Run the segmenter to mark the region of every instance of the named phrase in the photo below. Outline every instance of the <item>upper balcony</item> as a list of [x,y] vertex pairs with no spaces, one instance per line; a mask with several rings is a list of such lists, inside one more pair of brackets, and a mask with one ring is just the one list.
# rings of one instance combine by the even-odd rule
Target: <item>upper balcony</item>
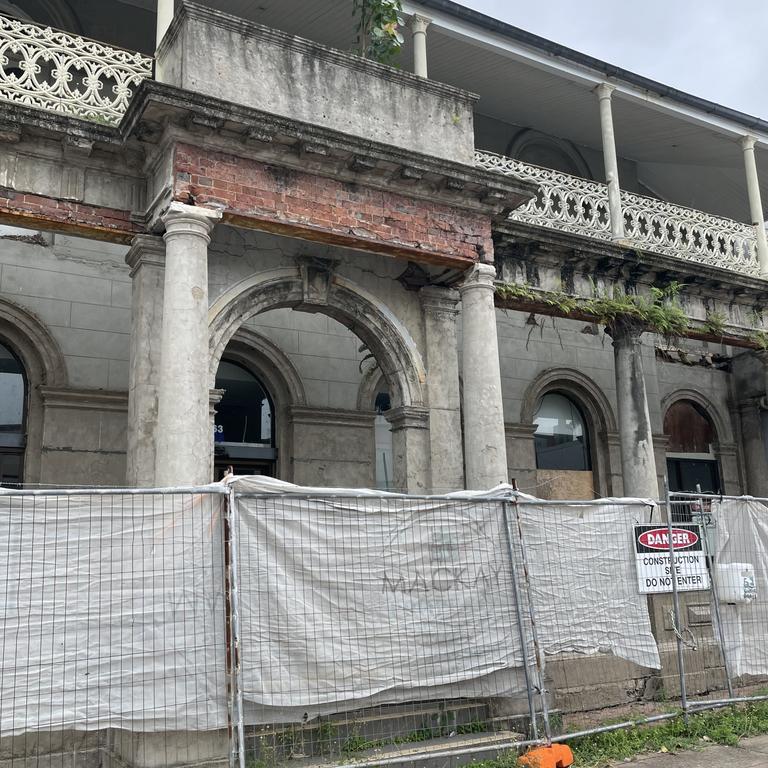
[[[538,186],[538,196],[509,216],[512,221],[529,228],[543,228],[603,242],[619,241],[622,245],[753,276],[760,275],[758,227],[713,213],[721,192],[714,186],[704,211],[641,194],[640,163],[619,156],[623,182],[628,177],[635,192],[623,187],[613,208],[607,184],[488,152],[473,152],[479,131],[484,134],[480,146],[504,147],[505,142],[487,140],[505,124],[511,135],[520,128],[500,121],[503,112],[486,81],[474,81],[490,106],[485,114],[474,107],[474,97],[466,91],[371,62],[258,24],[184,3],[154,58],[44,26],[0,16],[0,100],[70,115],[117,127],[141,81],[155,76],[172,85],[417,152],[449,159],[532,182]],[[654,193],[664,186],[660,164],[669,161],[670,149],[659,144],[658,158],[644,137],[643,174],[654,179]],[[433,59],[439,80],[465,87],[473,85],[449,67],[449,57],[440,40]],[[551,129],[558,108],[551,97],[541,104],[542,125]],[[536,96],[516,101],[529,126],[535,119]],[[574,123],[588,124],[583,105],[566,104]],[[449,52],[459,62],[469,56],[467,45],[456,43]],[[679,175],[674,166],[670,190],[680,190]],[[616,210],[620,210],[622,238],[616,238]],[[583,86],[597,117],[596,103],[589,87]],[[733,184],[721,188],[730,193]]]

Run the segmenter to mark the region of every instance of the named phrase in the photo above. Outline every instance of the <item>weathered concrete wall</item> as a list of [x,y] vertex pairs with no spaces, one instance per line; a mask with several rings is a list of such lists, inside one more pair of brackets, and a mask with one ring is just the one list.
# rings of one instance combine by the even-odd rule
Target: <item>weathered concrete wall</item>
[[345,53],[199,5],[184,4],[156,57],[159,77],[169,84],[258,109],[433,156],[470,164],[474,148],[472,118],[474,97],[462,91]]
[[0,299],[9,300],[36,317],[50,333],[62,354],[67,386],[46,387],[44,379],[39,407],[35,398],[30,400],[30,407],[42,409],[42,438],[40,462],[40,482],[59,484],[122,484],[125,480],[125,424],[127,404],[128,353],[130,322],[131,285],[123,258],[126,248],[62,235],[44,237],[28,231],[25,239],[0,239]]

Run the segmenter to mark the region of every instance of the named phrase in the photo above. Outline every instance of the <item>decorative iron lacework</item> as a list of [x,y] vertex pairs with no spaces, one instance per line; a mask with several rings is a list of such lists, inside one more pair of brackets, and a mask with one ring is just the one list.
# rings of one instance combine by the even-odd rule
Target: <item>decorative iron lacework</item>
[[0,16],[0,99],[113,125],[119,123],[137,86],[152,75],[152,59],[137,53],[110,47],[101,43],[53,29]]
[[[756,251],[756,238],[754,226],[689,208],[622,191],[621,196],[626,240],[640,248],[663,254],[756,276],[759,272]],[[512,220],[607,241],[611,239],[607,185],[486,152],[475,152],[475,166],[512,176],[538,184],[538,194],[526,204],[509,214]]]

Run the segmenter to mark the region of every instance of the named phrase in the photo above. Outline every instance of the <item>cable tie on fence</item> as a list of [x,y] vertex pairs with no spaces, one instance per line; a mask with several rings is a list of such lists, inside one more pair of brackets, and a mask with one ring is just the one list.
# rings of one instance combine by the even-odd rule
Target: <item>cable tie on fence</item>
[[[674,610],[670,609],[669,613],[672,629],[677,639],[678,639],[688,648],[692,650],[697,650],[697,645],[695,636],[689,627],[685,627],[681,632],[676,623],[675,619]],[[686,641],[684,634],[687,634],[691,639]]]

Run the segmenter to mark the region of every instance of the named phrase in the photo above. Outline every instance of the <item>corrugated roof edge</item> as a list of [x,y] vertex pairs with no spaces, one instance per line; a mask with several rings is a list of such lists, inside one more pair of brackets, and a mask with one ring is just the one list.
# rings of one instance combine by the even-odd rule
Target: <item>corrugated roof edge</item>
[[750,129],[768,133],[768,121],[718,104],[666,85],[582,53],[471,9],[449,0],[415,0],[418,5],[442,12],[486,30],[500,34],[512,40],[562,58],[600,73],[652,92],[662,97],[671,99],[704,112],[738,124]]

